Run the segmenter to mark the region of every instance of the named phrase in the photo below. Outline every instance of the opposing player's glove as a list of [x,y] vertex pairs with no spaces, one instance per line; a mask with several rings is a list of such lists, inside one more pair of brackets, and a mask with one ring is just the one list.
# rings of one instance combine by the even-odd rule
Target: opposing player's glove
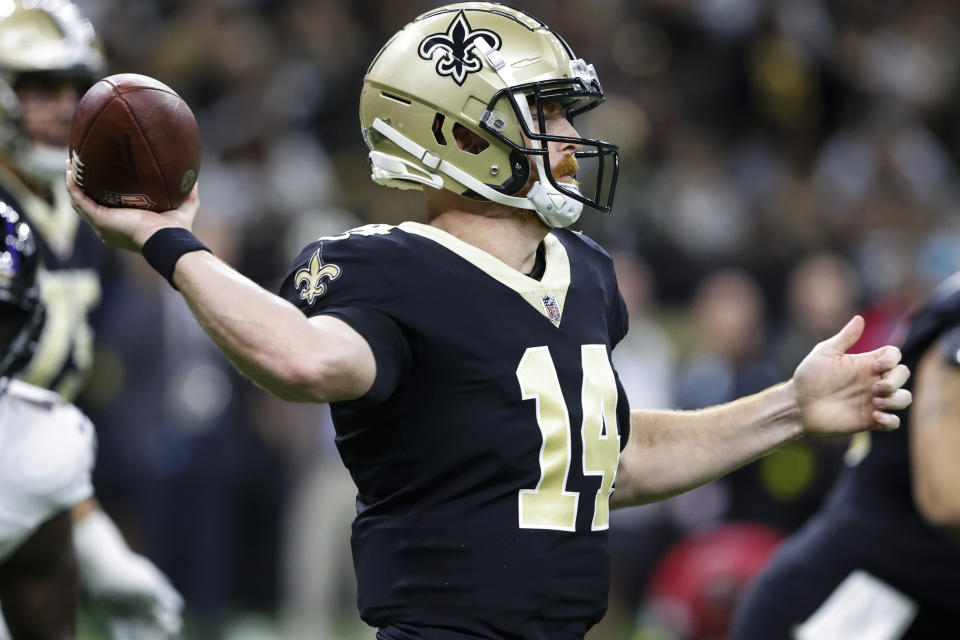
[[74,542],[76,547],[81,587],[94,600],[104,608],[110,618],[111,630],[114,640],[168,640],[179,638],[182,627],[183,599],[166,577],[146,558],[130,550],[116,526],[101,510],[94,510],[74,525]]

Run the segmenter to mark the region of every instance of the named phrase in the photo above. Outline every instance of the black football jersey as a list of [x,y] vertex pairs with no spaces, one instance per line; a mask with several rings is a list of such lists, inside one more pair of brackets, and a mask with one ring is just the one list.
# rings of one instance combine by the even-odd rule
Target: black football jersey
[[580,638],[605,612],[608,586],[608,504],[620,451],[628,437],[629,407],[610,360],[610,352],[627,331],[627,315],[608,255],[587,237],[567,230],[554,230],[544,240],[545,271],[539,280],[520,274],[492,256],[432,226],[409,222],[397,226],[371,225],[309,244],[294,263],[280,293],[309,316],[327,314],[342,318],[369,341],[377,361],[377,376],[372,388],[362,399],[332,404],[337,447],[359,490],[352,539],[361,618],[381,630],[379,638],[466,638],[562,640]]
[[[827,503],[826,516],[847,520],[863,526],[871,533],[858,539],[868,552],[874,573],[922,601],[937,603],[960,610],[957,595],[960,591],[960,543],[929,526],[918,512],[913,500],[909,439],[909,411],[899,412],[902,427],[890,433],[874,432],[857,436],[847,454],[852,466],[844,472]],[[902,362],[914,372],[923,355],[933,346],[948,344],[952,334],[956,347],[943,355],[959,367],[958,351],[960,344],[956,339],[956,331],[960,326],[960,274],[943,284],[929,303],[912,315],[908,332],[901,344]],[[911,378],[904,387],[912,390],[915,379]]]

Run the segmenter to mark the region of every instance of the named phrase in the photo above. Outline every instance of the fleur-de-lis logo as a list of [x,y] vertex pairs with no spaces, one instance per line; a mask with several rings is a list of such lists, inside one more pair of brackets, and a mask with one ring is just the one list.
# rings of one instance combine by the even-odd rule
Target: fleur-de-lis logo
[[437,61],[436,70],[439,75],[451,77],[458,85],[462,85],[469,74],[479,71],[482,67],[482,60],[476,50],[476,42],[483,38],[492,49],[500,49],[501,39],[495,32],[485,29],[472,30],[463,10],[460,10],[445,32],[428,35],[420,44],[418,51],[421,58],[431,61],[438,52],[442,54]]
[[341,275],[341,268],[334,264],[323,265],[321,254],[321,250],[319,247],[311,258],[307,266],[297,271],[295,275],[295,284],[301,299],[307,301],[307,305],[312,305],[317,298],[325,293],[326,289],[324,279],[335,280]]

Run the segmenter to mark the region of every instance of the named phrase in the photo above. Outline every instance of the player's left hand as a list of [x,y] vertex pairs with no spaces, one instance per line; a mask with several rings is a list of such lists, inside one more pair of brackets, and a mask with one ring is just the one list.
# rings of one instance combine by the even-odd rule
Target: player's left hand
[[146,240],[158,230],[168,227],[181,227],[190,230],[199,206],[198,185],[195,184],[189,196],[179,208],[163,213],[158,213],[144,209],[109,207],[99,205],[87,196],[74,181],[72,165],[68,159],[66,167],[67,190],[74,210],[88,223],[105,243],[114,247],[138,252]]
[[890,412],[906,408],[912,401],[911,391],[901,388],[911,374],[905,365],[900,364],[901,354],[897,347],[885,346],[868,353],[850,355],[845,352],[861,337],[865,322],[858,314],[839,333],[815,346],[796,369],[793,380],[796,397],[805,434],[818,436],[845,435],[869,429],[888,431],[898,428],[900,422],[899,417]]

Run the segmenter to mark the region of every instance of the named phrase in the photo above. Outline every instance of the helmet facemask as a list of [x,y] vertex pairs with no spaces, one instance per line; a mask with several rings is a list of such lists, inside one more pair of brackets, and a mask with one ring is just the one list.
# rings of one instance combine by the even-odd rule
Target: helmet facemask
[[[563,108],[564,116],[572,125],[575,117],[600,105],[605,99],[592,65],[587,65],[580,59],[571,63],[571,78],[559,78],[511,86],[498,91],[491,100],[480,122],[480,127],[489,132],[534,164],[533,179],[542,182],[545,175],[548,185],[546,190],[558,192],[575,201],[603,212],[609,212],[612,208],[619,167],[618,146],[598,139],[552,135],[548,133],[545,106],[558,102]],[[580,181],[572,183],[559,181],[551,169],[549,142],[574,145],[579,149],[573,155],[577,166],[582,165],[592,179],[585,185]],[[504,110],[509,110],[518,123],[522,134],[522,140],[516,141],[504,135],[505,121]]]

